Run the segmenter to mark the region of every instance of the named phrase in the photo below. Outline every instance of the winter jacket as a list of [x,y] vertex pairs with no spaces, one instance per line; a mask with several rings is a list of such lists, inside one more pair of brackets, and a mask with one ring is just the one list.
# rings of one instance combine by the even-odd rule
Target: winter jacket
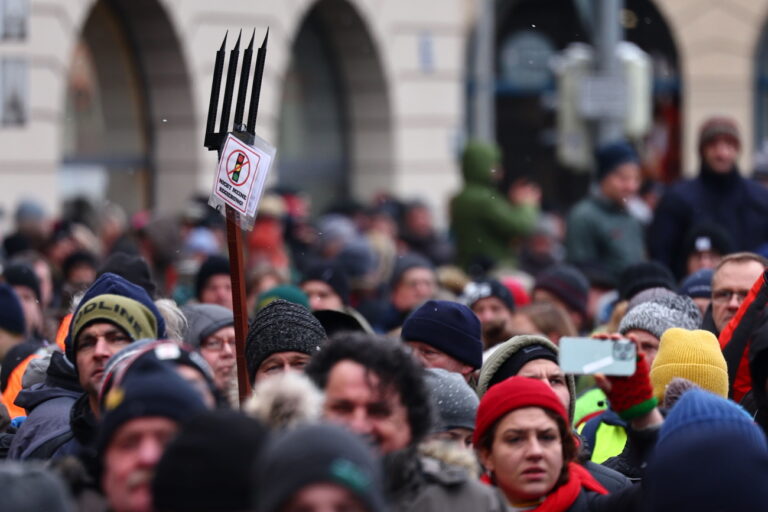
[[696,223],[711,222],[721,227],[731,236],[734,251],[754,251],[768,240],[768,191],[763,186],[742,177],[737,168],[724,175],[713,172],[703,165],[698,177],[678,183],[668,190],[662,198],[655,212],[653,221],[650,227],[648,243],[651,257],[667,265],[679,277],[683,277],[685,261],[683,245],[686,234]]
[[570,475],[568,481],[548,494],[543,502],[530,512],[640,512],[642,493],[640,486],[632,485],[615,492],[606,493],[607,489],[603,488],[592,476],[576,463],[571,463],[569,467]]
[[633,485],[618,493],[614,493],[606,495],[602,495],[592,492],[582,491],[579,495],[577,499],[565,512],[640,512],[642,509],[642,494],[640,485]]
[[749,351],[750,341],[758,330],[761,325],[765,323],[764,309],[768,301],[768,271],[765,271],[756,281],[737,311],[720,334],[719,339],[720,345],[728,367],[730,395],[737,402],[741,401],[752,388],[752,383],[749,365]]
[[474,512],[500,512],[505,509],[501,495],[493,488],[480,483],[475,477],[468,474],[465,469],[447,465],[436,459],[419,457],[414,447],[384,456],[384,463],[387,495],[391,512],[462,512],[470,510]]
[[70,412],[75,401],[83,394],[71,367],[61,352],[52,354],[45,381],[20,392],[15,403],[27,411],[27,417],[16,433],[9,449],[8,458],[14,459],[49,458],[63,446],[73,439],[70,423]]
[[630,214],[624,206],[606,198],[597,192],[575,204],[568,217],[566,231],[566,250],[568,262],[578,265],[597,264],[618,279],[622,270],[627,266],[645,260],[645,251],[643,229],[639,221]]
[[492,146],[475,142],[468,144],[463,157],[462,168],[465,184],[463,190],[452,199],[450,207],[452,232],[455,239],[458,263],[466,268],[474,263],[490,260],[495,263],[514,264],[513,243],[515,238],[530,234],[534,230],[538,215],[538,208],[530,205],[515,205],[509,202],[504,195],[496,189],[492,175],[494,166],[498,165],[501,159],[498,150]]
[[601,464],[610,458],[618,455],[623,451],[627,441],[627,423],[623,420],[613,411],[609,409],[604,412],[588,420],[578,431],[588,446],[591,453],[590,460],[598,464]]
[[753,417],[755,421],[763,430],[768,436],[768,394],[766,391],[766,382],[768,382],[768,326],[764,321],[761,326],[757,328],[751,340],[749,360],[750,364],[750,373],[752,382],[757,383],[741,402],[741,404]]

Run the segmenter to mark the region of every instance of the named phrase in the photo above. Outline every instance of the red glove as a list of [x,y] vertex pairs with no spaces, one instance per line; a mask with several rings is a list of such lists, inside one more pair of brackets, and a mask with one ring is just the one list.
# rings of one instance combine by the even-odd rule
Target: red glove
[[636,370],[632,376],[626,377],[608,376],[606,378],[610,384],[609,389],[605,390],[611,405],[611,409],[617,413],[623,419],[628,421],[642,416],[652,411],[657,405],[657,400],[654,396],[649,376],[649,366],[644,355],[640,352],[637,357]]

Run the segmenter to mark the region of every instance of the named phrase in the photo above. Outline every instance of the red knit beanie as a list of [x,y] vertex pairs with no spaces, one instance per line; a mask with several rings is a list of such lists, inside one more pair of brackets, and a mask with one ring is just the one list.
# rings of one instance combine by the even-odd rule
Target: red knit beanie
[[520,408],[529,407],[539,407],[553,411],[562,417],[566,425],[569,423],[567,413],[561,401],[550,387],[540,380],[517,376],[513,376],[491,387],[483,396],[479,405],[473,439],[473,443],[478,446],[480,440],[487,430],[498,420],[508,413]]

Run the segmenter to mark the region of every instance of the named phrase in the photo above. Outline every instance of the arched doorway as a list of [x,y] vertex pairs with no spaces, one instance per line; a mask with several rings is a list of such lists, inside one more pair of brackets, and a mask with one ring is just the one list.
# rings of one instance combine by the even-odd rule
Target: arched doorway
[[195,152],[186,150],[202,138],[194,131],[195,119],[187,70],[174,29],[164,9],[157,0],[99,0],[94,4],[85,21],[73,49],[68,76],[62,132],[62,162],[59,174],[60,201],[82,196],[95,200],[105,199],[118,204],[130,213],[150,207],[175,208],[194,190],[196,166]]
[[310,8],[300,25],[291,48],[291,62],[286,72],[279,121],[278,164],[278,181],[281,186],[288,186],[311,194],[314,212],[321,211],[336,201],[351,196],[365,196],[383,187],[389,188],[388,179],[392,170],[391,116],[386,82],[375,45],[363,20],[350,3],[344,0],[320,0]]
[[[544,189],[545,207],[562,211],[586,194],[591,176],[572,173],[557,163],[555,147],[557,141],[555,101],[556,84],[549,59],[573,42],[591,42],[596,17],[592,9],[594,3],[583,0],[499,0],[496,11],[496,137],[503,150],[507,184],[512,180],[524,177],[537,181]],[[626,40],[636,44],[650,55],[653,62],[654,127],[645,145],[648,176],[668,182],[680,175],[680,77],[677,50],[668,26],[651,0],[625,0],[622,19]]]

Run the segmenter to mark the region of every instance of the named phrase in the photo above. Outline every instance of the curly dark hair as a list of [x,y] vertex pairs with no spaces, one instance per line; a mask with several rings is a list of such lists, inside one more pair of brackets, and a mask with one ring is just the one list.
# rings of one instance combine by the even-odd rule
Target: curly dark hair
[[344,360],[356,362],[378,378],[380,392],[395,390],[399,395],[401,401],[407,410],[408,421],[411,429],[411,445],[417,445],[430,431],[432,414],[430,398],[424,379],[424,370],[407,351],[403,345],[394,340],[380,336],[362,333],[345,332],[332,337],[322,350],[313,356],[305,372],[321,389],[325,389],[330,371],[338,363]]

